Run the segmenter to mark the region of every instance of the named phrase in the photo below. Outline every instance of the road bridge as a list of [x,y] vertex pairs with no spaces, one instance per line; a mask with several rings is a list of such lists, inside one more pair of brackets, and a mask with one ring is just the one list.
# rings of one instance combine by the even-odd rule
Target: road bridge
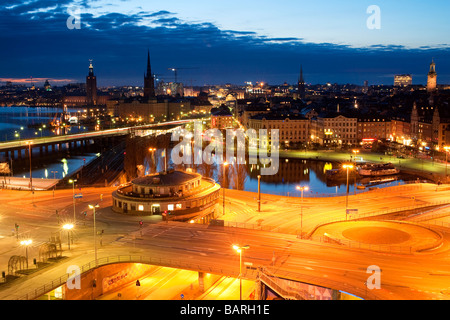
[[110,145],[114,143],[116,138],[125,136],[137,132],[143,132],[147,130],[166,126],[181,125],[195,121],[191,119],[182,120],[167,122],[137,126],[111,129],[76,134],[45,137],[30,139],[25,139],[14,141],[0,143],[0,157],[3,153],[5,159],[19,160],[28,158],[28,154],[35,149],[39,149],[39,157],[44,156],[50,153],[58,153],[62,151],[64,147],[70,150],[79,147],[85,147],[93,143],[99,143],[105,145]]

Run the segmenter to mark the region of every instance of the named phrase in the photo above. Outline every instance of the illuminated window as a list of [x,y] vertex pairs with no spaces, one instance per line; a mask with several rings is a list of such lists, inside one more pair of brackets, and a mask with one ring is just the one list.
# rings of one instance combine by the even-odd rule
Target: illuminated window
[[176,204],[176,209],[182,209],[182,204]]
[[143,205],[139,205],[138,208],[139,211],[144,211],[144,206]]
[[168,206],[168,210],[174,210],[174,205],[173,204],[169,204]]

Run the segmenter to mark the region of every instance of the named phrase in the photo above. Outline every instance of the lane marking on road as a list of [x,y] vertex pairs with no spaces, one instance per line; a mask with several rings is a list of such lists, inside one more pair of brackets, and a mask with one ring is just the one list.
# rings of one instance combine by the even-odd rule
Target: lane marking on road
[[423,277],[409,276],[404,275],[401,277],[416,279],[423,279]]

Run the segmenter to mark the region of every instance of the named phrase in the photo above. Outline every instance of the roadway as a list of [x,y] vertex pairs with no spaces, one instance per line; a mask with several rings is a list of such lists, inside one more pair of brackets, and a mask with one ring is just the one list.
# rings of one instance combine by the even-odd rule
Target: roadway
[[[206,272],[214,270],[236,276],[239,271],[239,257],[232,248],[232,244],[249,245],[251,249],[245,250],[244,261],[257,266],[265,266],[276,274],[350,292],[363,297],[383,299],[449,299],[447,291],[450,287],[450,263],[448,255],[449,234],[447,228],[441,228],[444,238],[443,246],[437,250],[405,255],[392,253],[380,253],[306,240],[298,239],[296,234],[228,227],[219,227],[171,222],[162,222],[160,217],[128,217],[113,213],[110,208],[112,188],[82,188],[83,197],[76,205],[77,225],[71,250],[67,251],[66,232],[62,237],[64,252],[68,259],[56,267],[40,271],[38,276],[28,276],[17,285],[0,291],[0,299],[13,299],[28,292],[34,286],[38,286],[64,275],[66,266],[72,264],[82,265],[94,259],[92,211],[87,208],[88,204],[99,203],[101,207],[97,211],[97,229],[105,231],[99,240],[98,253],[99,258],[121,254],[146,256],[184,266],[189,270],[202,269]],[[19,245],[13,232],[15,222],[20,224],[20,238],[33,237],[33,246],[28,250],[30,258],[38,257],[39,244],[46,242],[52,232],[60,232],[63,221],[73,220],[72,190],[57,190],[54,195],[46,191],[32,193],[7,190],[0,191],[1,224],[0,229],[0,270],[6,270],[9,257],[14,254],[24,254],[24,248]],[[415,195],[414,201],[424,203],[437,200],[448,199],[449,191],[436,191],[435,186],[425,184],[414,189],[368,193],[366,197],[349,196],[350,204],[360,200],[361,208],[370,211],[404,206],[411,202],[411,194]],[[241,216],[251,222],[262,219],[261,225],[281,226],[290,230],[298,229],[300,199],[263,195],[262,213],[247,212]],[[303,217],[306,231],[334,216],[343,217],[345,197],[327,198],[308,198]],[[237,220],[241,218],[237,213],[247,202],[247,208],[253,208],[250,200],[253,194],[240,191],[234,194],[227,189],[227,209],[237,211],[232,217]],[[380,290],[368,290],[365,284],[369,276],[366,272],[370,265],[377,265],[382,269]],[[145,226],[140,230],[138,222],[142,219]],[[60,225],[56,216],[55,210],[59,211]],[[250,281],[255,274],[246,274]]]

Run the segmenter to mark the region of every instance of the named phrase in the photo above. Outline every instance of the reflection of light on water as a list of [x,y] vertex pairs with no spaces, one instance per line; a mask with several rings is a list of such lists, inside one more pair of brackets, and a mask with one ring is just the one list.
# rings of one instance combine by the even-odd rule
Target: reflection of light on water
[[332,170],[333,168],[332,163],[327,163],[329,162],[325,163],[323,171],[323,173],[326,173],[327,170]]
[[45,169],[45,173],[44,173],[46,180],[48,177],[48,171],[49,170]]
[[65,158],[60,161],[63,162],[63,177],[68,173],[68,169],[69,169],[67,164],[67,160]]

